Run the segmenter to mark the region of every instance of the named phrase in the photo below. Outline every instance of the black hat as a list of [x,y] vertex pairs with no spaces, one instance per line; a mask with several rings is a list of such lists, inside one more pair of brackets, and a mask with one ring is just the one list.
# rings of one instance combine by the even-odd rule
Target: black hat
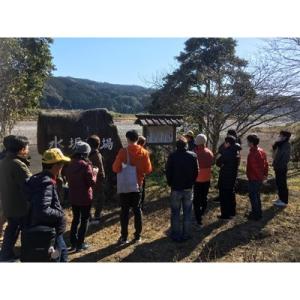
[[285,130],[281,131],[280,130],[280,135],[281,135],[285,137],[287,138],[285,139],[290,139],[291,135],[292,134],[288,131],[283,131]]

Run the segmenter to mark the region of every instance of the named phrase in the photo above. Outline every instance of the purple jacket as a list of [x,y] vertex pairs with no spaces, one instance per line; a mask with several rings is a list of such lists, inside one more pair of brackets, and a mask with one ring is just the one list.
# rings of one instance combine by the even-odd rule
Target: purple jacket
[[69,186],[69,200],[72,205],[81,206],[86,206],[91,205],[93,197],[93,193],[92,189],[95,185],[96,181],[96,177],[93,173],[92,166],[89,162],[81,159],[72,159],[72,160],[66,169],[66,176]]

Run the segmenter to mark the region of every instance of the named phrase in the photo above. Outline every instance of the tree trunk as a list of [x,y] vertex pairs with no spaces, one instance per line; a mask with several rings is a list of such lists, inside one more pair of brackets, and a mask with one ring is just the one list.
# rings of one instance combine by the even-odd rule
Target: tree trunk
[[198,124],[198,128],[200,134],[201,133],[203,132],[203,125],[200,121]]
[[220,132],[218,131],[216,132],[214,132],[211,137],[212,143],[211,147],[213,148],[211,149],[214,154],[217,154],[218,148],[218,144],[220,136]]

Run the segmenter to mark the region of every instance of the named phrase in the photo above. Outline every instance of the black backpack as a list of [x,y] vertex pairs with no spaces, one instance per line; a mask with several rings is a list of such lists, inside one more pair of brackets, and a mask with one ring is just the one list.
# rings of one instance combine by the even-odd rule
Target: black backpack
[[21,259],[20,257],[21,262],[50,262],[54,260],[51,257],[51,253],[54,249],[55,240],[56,234],[55,228],[46,226],[35,226],[29,227],[23,229],[21,233]]

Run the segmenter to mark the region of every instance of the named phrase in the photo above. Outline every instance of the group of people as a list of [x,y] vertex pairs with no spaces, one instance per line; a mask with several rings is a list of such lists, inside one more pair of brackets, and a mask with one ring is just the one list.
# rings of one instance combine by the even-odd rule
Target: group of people
[[[104,184],[105,174],[102,157],[99,151],[100,141],[98,135],[92,135],[86,141],[78,141],[70,158],[64,155],[59,148],[46,149],[42,157],[42,172],[31,175],[29,160],[29,142],[26,137],[11,135],[4,138],[3,144],[4,148],[0,158],[0,232],[2,236],[3,226],[7,221],[0,254],[0,261],[14,261],[17,257],[13,251],[20,232],[41,225],[55,228],[55,247],[59,254],[54,260],[58,262],[67,262],[69,251],[83,251],[88,248],[85,239],[89,221],[100,222],[104,200]],[[215,156],[207,147],[207,138],[203,133],[194,137],[192,130],[177,139],[175,151],[169,155],[166,166],[167,183],[171,188],[171,225],[170,238],[178,243],[191,238],[192,224],[192,209],[194,211],[197,228],[201,228],[203,216],[206,210],[212,170],[214,162],[220,169],[218,182],[221,219],[230,219],[236,215],[235,185],[241,156],[241,143],[234,130],[230,130]],[[129,243],[128,225],[131,208],[134,215],[134,225],[135,229],[133,242],[140,243],[142,232],[142,207],[145,194],[145,176],[153,172],[149,152],[145,149],[146,139],[133,130],[126,132],[128,146],[119,150],[111,169],[117,174],[118,188],[121,210],[120,215],[121,233],[118,242],[121,246]],[[264,150],[259,147],[259,138],[253,134],[246,137],[250,148],[247,164],[247,174],[249,181],[249,194],[252,210],[247,217],[252,220],[259,220],[262,216],[260,193],[260,187],[268,175],[268,162]],[[287,206],[288,201],[287,176],[287,166],[290,154],[290,132],[282,131],[273,147],[273,165],[275,172],[279,198],[274,204],[281,207]],[[60,202],[57,190],[57,179],[63,176],[69,187],[68,197],[72,207],[73,217],[70,230],[70,249],[68,249],[64,240],[64,234],[66,230],[66,217]],[[181,207],[183,211],[183,226],[180,221]],[[92,206],[94,206],[94,212],[92,217]]]
[[[220,212],[219,219],[228,220],[233,218],[236,214],[236,199],[235,190],[239,167],[241,159],[241,141],[234,130],[229,130],[215,157],[213,153],[207,147],[207,138],[204,134],[200,134],[194,137],[194,133],[190,131],[186,134],[178,139],[176,144],[177,150],[169,156],[166,166],[166,173],[168,185],[171,187],[171,226],[170,237],[175,241],[179,242],[187,240],[191,238],[192,219],[192,208],[194,211],[196,223],[195,228],[197,230],[201,229],[202,219],[207,207],[207,198],[210,186],[212,167],[214,163],[219,167],[218,187],[219,191],[218,201],[220,202]],[[260,194],[260,190],[264,181],[267,179],[269,166],[266,153],[259,145],[260,139],[256,134],[247,135],[247,142],[249,149],[246,172],[248,180],[248,187],[251,206],[251,211],[245,215],[250,220],[257,221],[262,218],[262,208]],[[273,157],[273,163],[278,191],[278,198],[273,204],[278,207],[286,207],[288,203],[288,194],[287,179],[288,163],[290,159],[290,141],[291,133],[287,131],[281,131],[276,142],[274,143],[272,151]],[[181,225],[180,221],[181,207],[183,212],[183,221]]]
[[[42,157],[42,172],[32,175],[30,170],[29,155],[29,142],[27,137],[11,135],[4,138],[4,150],[1,155],[0,172],[1,223],[0,230],[1,236],[5,220],[7,224],[5,229],[0,256],[0,261],[12,261],[17,259],[14,252],[14,247],[19,235],[20,231],[37,226],[47,226],[55,228],[56,233],[55,242],[55,248],[59,250],[59,255],[56,260],[65,263],[68,259],[68,250],[63,235],[66,229],[66,220],[64,211],[61,205],[57,190],[57,182],[60,175],[65,177],[69,187],[69,199],[72,206],[73,217],[70,232],[71,249],[80,252],[88,248],[84,242],[89,220],[99,221],[104,201],[103,190],[103,183],[105,176],[102,157],[99,151],[100,141],[99,137],[95,135],[90,136],[86,142],[77,141],[71,158],[64,155],[60,149],[54,148],[45,151]],[[90,212],[93,202],[95,207],[93,219]]]

